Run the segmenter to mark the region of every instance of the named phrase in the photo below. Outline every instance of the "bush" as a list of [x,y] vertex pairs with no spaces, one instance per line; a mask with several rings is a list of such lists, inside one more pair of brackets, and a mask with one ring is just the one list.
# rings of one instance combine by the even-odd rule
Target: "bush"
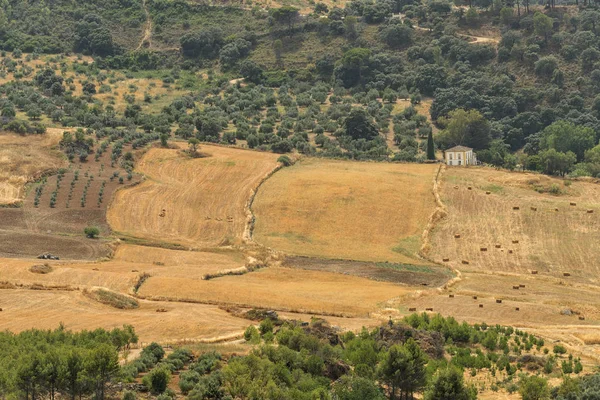
[[96,238],[99,236],[100,232],[99,228],[93,226],[89,226],[85,228],[84,227],[84,232],[87,238],[92,238],[90,239]]
[[130,391],[125,391],[123,394],[122,400],[136,400],[136,396],[134,392]]
[[171,377],[171,373],[169,369],[165,367],[162,367],[151,370],[143,379],[143,383],[149,391],[150,391],[154,394],[161,394],[166,390]]
[[293,163],[291,159],[286,155],[281,155],[277,160],[277,162],[281,163],[284,167],[287,167],[292,165]]

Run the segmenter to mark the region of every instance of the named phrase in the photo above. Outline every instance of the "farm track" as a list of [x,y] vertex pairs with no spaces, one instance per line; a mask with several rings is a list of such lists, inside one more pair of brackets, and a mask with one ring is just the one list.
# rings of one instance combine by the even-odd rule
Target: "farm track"
[[142,0],[142,4],[146,15],[146,25],[144,30],[144,34],[140,42],[140,43],[136,49],[136,51],[141,49],[143,47],[151,48],[152,44],[152,20],[149,12],[147,7],[146,0]]

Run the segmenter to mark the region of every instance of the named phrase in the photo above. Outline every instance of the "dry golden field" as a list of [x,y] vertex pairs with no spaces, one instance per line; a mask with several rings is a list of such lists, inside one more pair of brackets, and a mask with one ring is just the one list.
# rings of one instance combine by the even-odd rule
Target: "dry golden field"
[[263,184],[258,192],[252,208],[256,218],[254,237],[257,242],[289,254],[371,261],[388,261],[423,264],[416,256],[421,244],[421,235],[435,206],[432,190],[432,180],[437,169],[436,165],[399,164],[355,162],[314,159],[304,159],[293,166],[279,171]]
[[[565,273],[572,274],[568,279],[600,285],[600,254],[597,247],[600,242],[600,185],[589,181],[577,181],[569,182],[537,174],[500,171],[486,168],[448,168],[445,173],[441,197],[448,210],[448,216],[439,223],[432,236],[432,257],[440,261],[445,258],[451,259],[448,264],[461,270],[474,271],[528,273],[532,270],[537,270],[538,274],[560,277]],[[563,194],[539,193],[536,189],[540,191],[555,190]],[[461,263],[468,260],[468,266]],[[461,238],[454,238],[457,233]]]
[[143,298],[160,300],[189,301],[221,305],[268,308],[303,313],[330,314],[365,317],[389,300],[408,293],[409,288],[393,284],[371,281],[367,279],[326,272],[307,271],[285,268],[271,267],[241,276],[228,276],[206,281],[180,278],[150,277],[138,292]]
[[23,200],[25,194],[24,189],[25,184],[36,179],[47,171],[57,169],[68,165],[66,158],[55,148],[62,137],[63,130],[57,129],[48,129],[44,135],[34,135],[22,136],[10,133],[0,133],[0,205],[13,203]]
[[[91,300],[78,291],[49,291],[14,289],[0,290],[0,305],[3,309],[0,321],[0,330],[10,330],[16,332],[32,328],[45,329],[57,328],[61,322],[69,329],[76,330],[102,328],[109,329],[127,324],[133,325],[142,342],[159,341],[164,343],[187,340],[214,340],[231,337],[239,337],[251,322],[231,315],[215,306],[196,304],[152,302],[139,300],[140,308],[133,310],[120,310]],[[165,312],[156,312],[160,309]]]
[[206,145],[200,150],[208,157],[192,159],[179,150],[154,148],[147,152],[138,164],[136,171],[146,176],[146,181],[139,185],[117,193],[108,211],[108,220],[113,229],[122,234],[143,239],[180,244],[191,247],[205,247],[240,243],[246,226],[246,205],[252,193],[264,177],[277,167],[277,154],[248,151]]

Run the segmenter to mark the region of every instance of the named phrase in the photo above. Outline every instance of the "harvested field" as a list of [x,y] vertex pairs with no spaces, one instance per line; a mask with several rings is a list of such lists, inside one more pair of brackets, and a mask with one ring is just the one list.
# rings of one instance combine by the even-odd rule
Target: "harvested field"
[[112,228],[121,234],[153,241],[175,243],[192,247],[205,247],[240,243],[246,226],[245,207],[253,191],[264,177],[277,167],[277,155],[273,154],[204,145],[200,150],[209,157],[192,159],[178,150],[154,148],[147,152],[139,163],[136,170],[146,176],[147,180],[138,186],[117,192],[108,212],[108,220]]
[[185,301],[246,307],[271,308],[277,310],[305,313],[330,314],[349,316],[366,316],[385,302],[398,296],[405,295],[409,289],[397,285],[371,281],[366,279],[325,272],[306,271],[287,268],[272,267],[241,276],[228,276],[207,281],[173,278],[150,277],[138,292],[142,298],[161,300]]
[[[471,261],[466,270],[529,273],[533,269],[540,274],[558,277],[569,271],[571,275],[570,280],[600,284],[600,255],[597,250],[597,245],[600,241],[600,216],[596,213],[586,213],[587,209],[600,210],[600,185],[585,181],[574,181],[566,185],[563,180],[537,174],[500,171],[484,168],[452,168],[447,170],[442,187],[442,200],[448,208],[448,216],[438,224],[431,237],[433,258],[440,261],[444,258],[451,258],[449,265],[462,269],[457,263],[463,259]],[[456,241],[453,235],[460,231],[461,239]],[[482,246],[491,248],[486,252],[479,251]],[[467,191],[466,186],[473,186],[473,191]],[[576,202],[578,206],[569,206],[570,202]],[[485,195],[485,191],[491,191],[492,195]],[[560,195],[551,194],[547,191],[552,191]],[[452,188],[459,185],[458,191]],[[512,209],[519,205],[519,210]]]
[[361,277],[377,281],[389,282],[414,286],[420,286],[437,287],[442,285],[454,276],[449,269],[433,266],[420,266],[408,264],[386,263],[381,263],[343,260],[321,259],[307,257],[293,256],[286,258],[282,266],[284,267],[325,272],[330,272]]
[[[91,263],[79,265],[57,261],[29,259],[0,259],[0,281],[7,281],[15,284],[29,286],[35,284],[50,287],[59,286],[70,287],[75,289],[82,288],[102,287],[125,293],[129,292],[137,280],[138,274],[130,271],[117,272],[107,271],[102,268],[103,263]],[[40,263],[41,260],[47,263],[53,268],[52,273],[46,274],[38,274],[30,271],[31,266]]]
[[63,130],[50,128],[44,135],[30,135],[24,136],[6,133],[0,133],[0,205],[11,204],[22,201],[25,195],[24,188],[26,183],[33,181],[48,171],[55,170],[59,168],[66,167],[68,163],[66,159],[56,147],[62,136]]
[[87,239],[83,237],[73,237],[40,233],[33,233],[29,231],[22,230],[6,230],[0,229],[0,257],[25,258],[37,257],[39,254],[48,253],[58,256],[62,259],[81,260],[91,260],[108,256],[110,251],[105,242]]
[[[246,320],[234,317],[214,306],[196,304],[152,302],[139,300],[140,308],[133,310],[120,310],[89,299],[80,292],[18,290],[0,290],[0,306],[3,310],[0,320],[0,330],[9,330],[17,332],[33,328],[44,329],[53,329],[58,327],[61,322],[69,329],[76,330],[101,328],[110,329],[127,324],[133,325],[142,342],[158,341],[167,342],[182,340],[190,340],[209,339],[234,335],[241,335],[250,322]],[[160,314],[155,311],[161,307],[168,311]]]
[[317,159],[304,159],[292,166],[281,170],[262,185],[253,204],[253,211],[256,215],[255,240],[264,245],[291,254],[326,258],[349,259],[365,261],[385,261],[418,264],[425,263],[415,256],[421,245],[421,235],[435,206],[431,183],[438,166],[433,165],[352,162]]

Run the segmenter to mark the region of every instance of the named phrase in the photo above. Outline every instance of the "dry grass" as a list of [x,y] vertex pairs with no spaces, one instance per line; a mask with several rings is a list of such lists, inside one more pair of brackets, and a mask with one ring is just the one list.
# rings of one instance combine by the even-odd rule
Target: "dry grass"
[[338,274],[273,267],[241,276],[229,276],[207,281],[194,280],[178,278],[149,278],[138,293],[143,297],[157,299],[167,299],[175,301],[193,301],[212,304],[268,308],[286,311],[354,316],[365,316],[385,302],[408,292],[407,288],[391,284],[372,281],[360,278]]
[[67,166],[67,162],[60,152],[55,148],[62,137],[63,130],[55,129],[48,129],[47,134],[22,136],[8,133],[0,133],[0,204],[9,204],[21,201],[24,197],[24,185],[36,179],[45,172]]
[[[44,329],[57,328],[61,322],[69,329],[76,330],[101,328],[110,329],[132,323],[142,342],[210,339],[230,335],[239,335],[249,325],[249,321],[234,317],[216,307],[198,304],[171,303],[139,301],[140,307],[134,310],[119,310],[89,299],[79,292],[36,291],[16,289],[18,290],[0,290],[0,304],[3,309],[0,321],[0,330],[9,330],[17,332],[33,328]],[[157,313],[156,309],[164,309],[168,312]]]
[[436,206],[431,191],[432,179],[436,169],[434,165],[372,163],[337,161],[316,159],[305,159],[295,165],[278,172],[261,186],[253,205],[253,211],[256,216],[255,240],[270,247],[292,254],[344,259],[424,263],[415,256],[420,246],[420,237],[430,215]]
[[[137,171],[145,175],[147,180],[138,186],[118,192],[108,210],[107,217],[114,230],[135,237],[181,244],[193,247],[203,247],[240,243],[246,224],[245,206],[253,191],[264,176],[277,167],[277,155],[213,146],[202,146],[201,152],[207,153],[210,157],[191,159],[177,150],[154,148],[147,152],[139,163]],[[165,216],[160,217],[163,209]]]
[[[436,259],[450,258],[450,265],[461,269],[460,260],[470,260],[468,270],[527,273],[531,270],[538,270],[540,274],[562,277],[564,272],[569,272],[572,280],[583,281],[594,284],[600,284],[600,255],[597,250],[597,245],[600,241],[600,217],[597,212],[592,214],[586,213],[588,209],[599,210],[600,198],[600,185],[587,182],[573,182],[569,187],[561,180],[541,175],[525,173],[512,173],[482,168],[449,168],[444,176],[445,181],[442,187],[442,199],[448,209],[448,217],[439,224],[432,237],[433,250],[431,254]],[[554,186],[566,194],[556,196],[548,193],[539,193],[534,189],[546,191]],[[488,247],[490,251],[484,252],[479,251],[480,247]],[[462,234],[460,239],[453,238],[456,233]],[[578,206],[569,206],[570,202],[576,202]],[[474,190],[467,190],[467,186],[472,186]],[[520,210],[512,210],[517,205]]]

